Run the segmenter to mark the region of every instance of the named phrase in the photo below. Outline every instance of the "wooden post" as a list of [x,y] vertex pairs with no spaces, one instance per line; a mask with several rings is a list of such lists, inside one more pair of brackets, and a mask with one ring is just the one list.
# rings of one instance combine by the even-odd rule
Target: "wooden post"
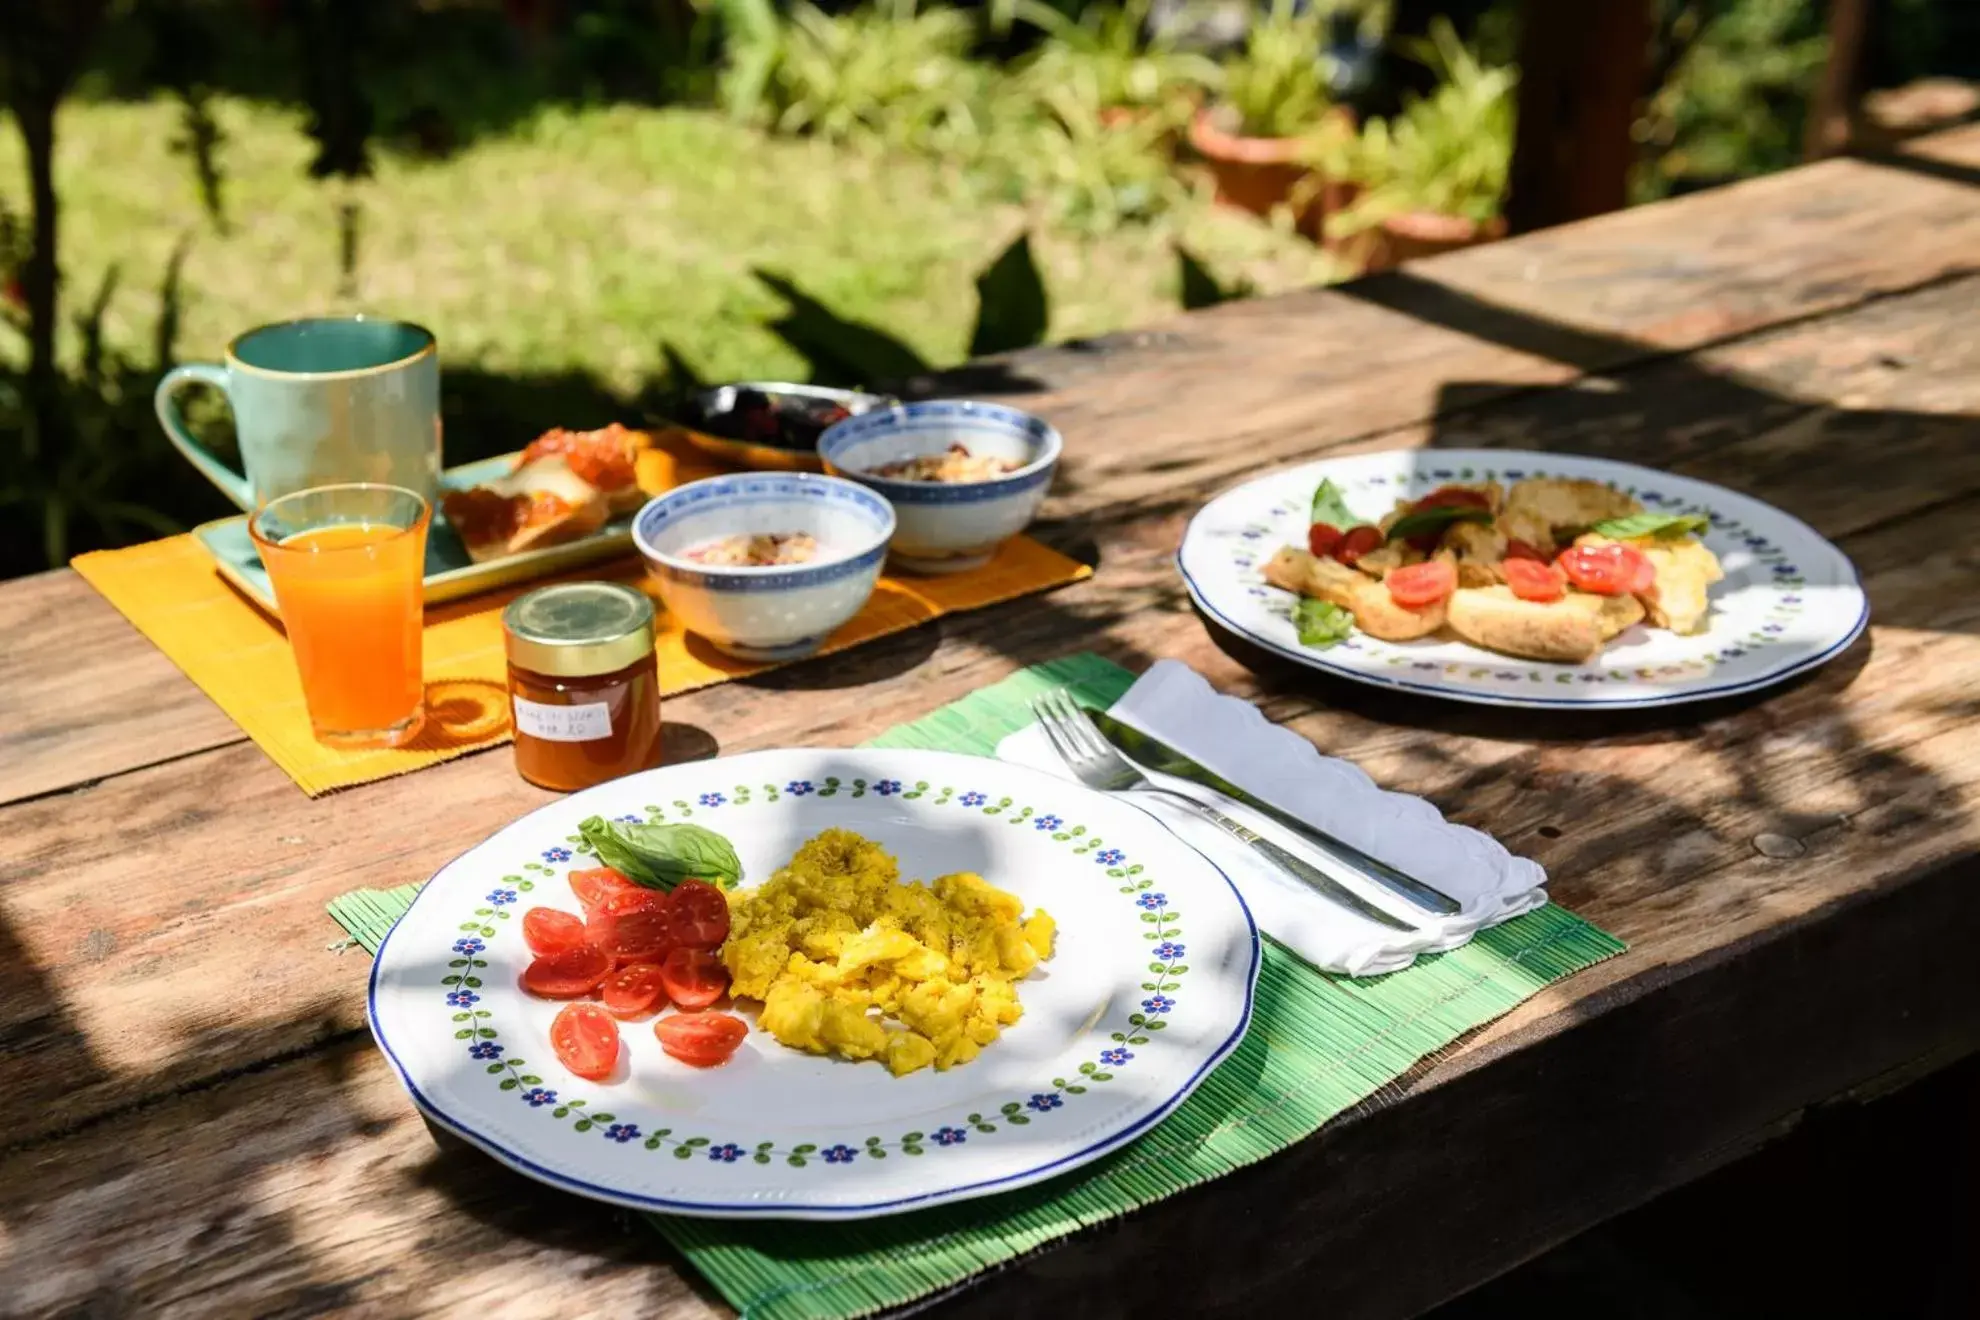
[[1507,214],[1512,232],[1524,232],[1620,209],[1626,204],[1628,175],[1636,153],[1631,131],[1642,95],[1652,29],[1650,0],[1525,0],[1522,11],[1518,119]]
[[1829,52],[1816,92],[1810,104],[1804,139],[1804,158],[1813,160],[1845,152],[1851,144],[1860,79],[1870,21],[1871,0],[1831,0],[1829,11]]

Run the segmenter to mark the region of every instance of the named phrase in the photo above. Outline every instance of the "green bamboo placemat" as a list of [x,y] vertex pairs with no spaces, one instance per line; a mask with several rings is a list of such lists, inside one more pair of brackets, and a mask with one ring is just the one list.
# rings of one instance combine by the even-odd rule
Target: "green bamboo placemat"
[[[1093,1164],[1032,1188],[910,1214],[846,1223],[702,1220],[652,1215],[647,1218],[749,1320],[843,1320],[924,1298],[1089,1225],[1123,1214],[1277,1153],[1378,1091],[1425,1057],[1508,1011],[1549,983],[1623,951],[1623,943],[1557,906],[1550,905],[1481,933],[1463,947],[1385,976],[1356,979],[1323,974],[1267,939],[1252,1023],[1241,1046],[1176,1112],[1138,1141]],[[1097,656],[1082,654],[1025,670],[873,740],[871,746],[930,748],[989,755],[999,740],[1029,720],[1029,699],[1054,686],[1066,686],[1090,705],[1108,706],[1126,691],[1134,676]],[[371,953],[419,888],[410,884],[393,890],[359,890],[331,900],[328,911]]]

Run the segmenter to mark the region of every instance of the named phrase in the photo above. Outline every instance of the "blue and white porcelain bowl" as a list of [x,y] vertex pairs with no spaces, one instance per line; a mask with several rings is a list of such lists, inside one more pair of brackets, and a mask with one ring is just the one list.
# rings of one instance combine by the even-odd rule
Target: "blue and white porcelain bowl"
[[[818,450],[829,471],[877,491],[893,504],[899,524],[891,542],[892,558],[904,569],[934,573],[962,571],[988,562],[1000,544],[1030,524],[1050,487],[1062,447],[1061,435],[1045,421],[1016,409],[983,402],[933,401],[881,409],[833,425],[819,439]],[[953,444],[962,444],[972,455],[1000,457],[1020,464],[1014,471],[984,481],[953,483],[902,480],[875,475],[872,470],[895,462],[944,453]]]
[[[748,661],[782,661],[809,655],[865,605],[873,590],[897,520],[886,499],[852,482],[822,475],[765,473],[715,477],[688,483],[651,499],[635,517],[632,534],[667,608],[684,626],[728,654]],[[759,566],[705,564],[686,557],[688,550],[726,536],[807,533],[818,541],[818,557],[802,564]]]

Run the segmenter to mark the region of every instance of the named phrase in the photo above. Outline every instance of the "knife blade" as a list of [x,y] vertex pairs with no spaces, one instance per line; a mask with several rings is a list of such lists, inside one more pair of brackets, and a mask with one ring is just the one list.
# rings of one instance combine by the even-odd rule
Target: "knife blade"
[[1261,813],[1291,831],[1329,858],[1426,911],[1447,916],[1461,912],[1462,905],[1448,894],[1319,829],[1223,777],[1160,740],[1097,709],[1087,712],[1108,743],[1137,763],[1209,789]]

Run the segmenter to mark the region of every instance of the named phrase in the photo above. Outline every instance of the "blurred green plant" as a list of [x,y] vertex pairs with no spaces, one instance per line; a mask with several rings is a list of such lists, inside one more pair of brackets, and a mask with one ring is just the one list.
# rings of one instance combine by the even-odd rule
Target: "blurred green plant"
[[782,17],[759,0],[724,6],[728,53],[717,91],[724,109],[737,118],[784,133],[813,135],[837,142],[943,152],[972,150],[986,132],[983,103],[991,72],[968,57],[977,37],[977,21],[963,10],[943,5],[920,6],[920,0],[879,0],[836,15],[799,0]]
[[1263,138],[1295,138],[1310,130],[1332,106],[1323,58],[1327,35],[1327,7],[1316,3],[1297,10],[1293,0],[1273,0],[1271,9],[1251,24],[1242,49],[1222,62],[1222,104],[1236,116],[1240,134]]
[[1485,223],[1498,214],[1506,193],[1513,145],[1517,73],[1512,67],[1489,67],[1460,40],[1451,24],[1441,17],[1433,22],[1428,40],[1414,44],[1408,53],[1430,67],[1440,81],[1429,97],[1405,96],[1403,110],[1391,120],[1372,119],[1358,134],[1314,141],[1311,160],[1322,175],[1361,184],[1357,199],[1328,221],[1328,234],[1343,237],[1367,231],[1392,216],[1410,212],[1433,212]]
[[1632,189],[1637,200],[1651,200],[1686,186],[1697,186],[1787,167],[1800,161],[1807,100],[1828,54],[1820,7],[1803,0],[1665,0],[1666,72],[1634,129],[1644,154]]
[[1009,113],[999,118],[997,131],[985,145],[984,171],[1004,178],[1005,194],[1042,212],[1048,222],[1080,232],[1103,233],[1152,219],[1175,205],[1187,192],[1171,164],[1175,118],[1159,113],[1118,116],[1092,98],[1091,87],[1072,83],[1040,90],[1035,101],[1027,100],[1028,113]]
[[1221,83],[1222,71],[1212,59],[1179,47],[1176,24],[1152,30],[1149,21],[1152,0],[1088,4],[1075,19],[1037,0],[1021,0],[1016,13],[1047,37],[1018,67],[1019,84],[1041,100],[1051,93],[1063,91],[1105,111],[1134,110],[1169,117],[1185,117],[1194,101]]

